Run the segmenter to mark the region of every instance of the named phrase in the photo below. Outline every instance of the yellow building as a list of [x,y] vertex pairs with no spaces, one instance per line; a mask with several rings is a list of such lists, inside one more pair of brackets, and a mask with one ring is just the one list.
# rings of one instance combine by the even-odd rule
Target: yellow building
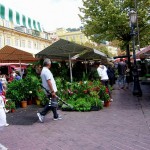
[[52,38],[51,34],[45,31],[42,31],[42,29],[40,23],[32,19],[31,18],[21,14],[18,12],[4,6],[5,5],[0,4],[0,49],[6,45],[7,45],[35,54],[47,47],[52,43]]
[[66,29],[62,28],[58,28],[57,30],[56,28],[56,33],[58,36],[60,38],[70,41],[80,44],[87,43],[85,42],[90,42],[90,40],[80,31],[67,31]]

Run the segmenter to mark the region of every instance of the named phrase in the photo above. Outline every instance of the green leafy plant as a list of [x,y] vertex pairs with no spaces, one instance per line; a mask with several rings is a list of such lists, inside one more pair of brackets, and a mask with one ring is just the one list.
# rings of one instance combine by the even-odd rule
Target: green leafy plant
[[42,105],[46,105],[49,101],[49,100],[46,95],[44,91],[41,89],[41,90],[37,92],[38,101],[39,99]]
[[74,110],[81,111],[90,111],[91,109],[91,103],[86,101],[86,99],[84,98],[80,98],[76,100],[74,108],[76,109]]
[[14,109],[16,109],[15,101],[14,103],[12,100],[8,100],[5,105],[5,108],[9,110]]

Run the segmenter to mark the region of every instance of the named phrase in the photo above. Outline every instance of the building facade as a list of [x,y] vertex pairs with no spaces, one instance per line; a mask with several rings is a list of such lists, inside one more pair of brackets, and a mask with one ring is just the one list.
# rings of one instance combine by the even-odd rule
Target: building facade
[[31,53],[35,54],[52,44],[55,40],[54,38],[53,40],[53,35],[50,33],[42,30],[40,23],[32,19],[31,18],[21,14],[18,12],[11,10],[13,9],[7,8],[4,5],[0,4],[0,49],[7,45],[17,48],[21,50],[24,50]]
[[92,42],[80,31],[70,31],[72,32],[65,30],[67,29],[62,28],[58,28],[57,30],[56,28],[56,33],[58,36],[60,38],[70,41],[80,44],[83,44],[87,42]]

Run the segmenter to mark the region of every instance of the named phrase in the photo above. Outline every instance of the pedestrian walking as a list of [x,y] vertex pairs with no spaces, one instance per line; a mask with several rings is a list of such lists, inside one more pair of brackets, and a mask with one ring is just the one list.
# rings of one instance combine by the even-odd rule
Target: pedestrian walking
[[[43,61],[43,68],[41,72],[41,73],[40,77],[41,75],[43,89],[45,92],[46,96],[50,99],[51,99],[50,103],[44,107],[44,109],[40,112],[37,113],[38,119],[39,117],[40,122],[44,122],[44,118],[47,113],[51,110],[53,113],[53,120],[58,120],[62,119],[60,115],[57,112],[57,94],[56,96],[57,88],[56,83],[53,76],[52,72],[50,71],[51,65],[51,60],[47,58]],[[46,92],[49,91],[48,93]]]
[[118,76],[119,74],[118,80],[118,84],[120,90],[120,88],[123,89],[125,88],[125,74],[127,67],[126,63],[123,61],[123,58],[120,58],[120,62],[118,64]]
[[100,65],[97,67],[97,71],[100,78],[102,84],[107,88],[109,93],[111,103],[113,101],[109,87],[108,82],[109,78],[107,73],[107,69],[106,66],[102,65]]

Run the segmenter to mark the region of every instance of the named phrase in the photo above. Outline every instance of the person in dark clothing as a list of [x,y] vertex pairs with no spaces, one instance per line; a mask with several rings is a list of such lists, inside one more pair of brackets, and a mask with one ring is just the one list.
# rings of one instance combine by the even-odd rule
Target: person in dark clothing
[[122,88],[122,90],[125,86],[125,74],[127,67],[126,63],[124,62],[122,58],[120,58],[120,62],[118,64],[118,75],[119,75],[118,79],[118,83],[119,89]]
[[114,68],[110,65],[108,65],[107,72],[109,79],[109,83],[112,87],[115,83],[115,72]]

